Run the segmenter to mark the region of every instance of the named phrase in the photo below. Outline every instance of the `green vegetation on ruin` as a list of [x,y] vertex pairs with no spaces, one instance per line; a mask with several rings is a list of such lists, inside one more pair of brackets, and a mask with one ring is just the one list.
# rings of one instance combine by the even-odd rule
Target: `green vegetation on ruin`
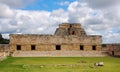
[[[8,58],[0,62],[0,72],[120,72],[120,58],[112,57],[8,57]],[[104,62],[104,66],[99,66],[101,67],[94,66],[94,63],[97,62],[102,62],[100,61]]]

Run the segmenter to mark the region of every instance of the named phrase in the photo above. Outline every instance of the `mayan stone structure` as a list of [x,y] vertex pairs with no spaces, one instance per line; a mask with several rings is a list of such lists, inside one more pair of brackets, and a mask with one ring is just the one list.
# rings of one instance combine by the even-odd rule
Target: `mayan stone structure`
[[29,34],[11,34],[10,37],[10,49],[12,56],[100,56],[102,51],[101,52],[102,40],[102,36],[98,35],[87,35],[85,31],[82,27],[81,24],[77,23],[63,23],[59,25],[59,26],[56,30],[54,35],[45,35]]
[[66,23],[62,23],[64,24],[60,24],[59,29],[58,27],[55,33],[55,35],[59,36],[63,36],[74,35],[80,37],[85,37],[86,36],[86,32],[84,30],[81,26],[81,25],[77,23],[72,24]]
[[108,51],[109,55],[114,56],[120,56],[120,44],[116,43],[112,44],[103,44],[102,46],[102,50],[107,51]]

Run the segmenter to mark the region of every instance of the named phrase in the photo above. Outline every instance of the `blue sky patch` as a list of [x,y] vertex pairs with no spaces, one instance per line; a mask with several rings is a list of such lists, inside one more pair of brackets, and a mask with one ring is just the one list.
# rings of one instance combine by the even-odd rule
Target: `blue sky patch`
[[74,0],[35,0],[32,4],[25,6],[27,7],[21,8],[24,10],[40,10],[51,11],[61,8],[65,10],[67,10],[68,6],[71,2],[76,1]]

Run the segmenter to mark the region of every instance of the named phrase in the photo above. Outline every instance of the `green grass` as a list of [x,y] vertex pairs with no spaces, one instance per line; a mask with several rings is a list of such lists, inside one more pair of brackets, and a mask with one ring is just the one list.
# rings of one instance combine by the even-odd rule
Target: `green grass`
[[[120,72],[120,58],[110,57],[8,57],[8,58],[0,62],[0,72]],[[100,67],[98,67],[94,66],[95,61],[96,62],[101,62],[99,61],[103,61],[105,65]]]

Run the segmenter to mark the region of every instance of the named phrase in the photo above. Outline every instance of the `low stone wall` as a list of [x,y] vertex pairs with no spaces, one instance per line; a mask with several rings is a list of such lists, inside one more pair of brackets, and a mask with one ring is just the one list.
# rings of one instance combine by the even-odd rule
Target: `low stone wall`
[[120,58],[120,44],[106,44],[106,45],[108,49],[109,54],[112,56],[119,56]]
[[5,52],[0,52],[0,61],[6,58],[7,56]]
[[12,56],[15,57],[100,57],[109,56],[107,52],[105,51],[17,51],[13,53]]
[[8,56],[9,56],[9,50],[10,52],[9,44],[0,44],[0,61],[4,59]]
[[9,44],[0,44],[0,52],[5,52],[9,51]]

